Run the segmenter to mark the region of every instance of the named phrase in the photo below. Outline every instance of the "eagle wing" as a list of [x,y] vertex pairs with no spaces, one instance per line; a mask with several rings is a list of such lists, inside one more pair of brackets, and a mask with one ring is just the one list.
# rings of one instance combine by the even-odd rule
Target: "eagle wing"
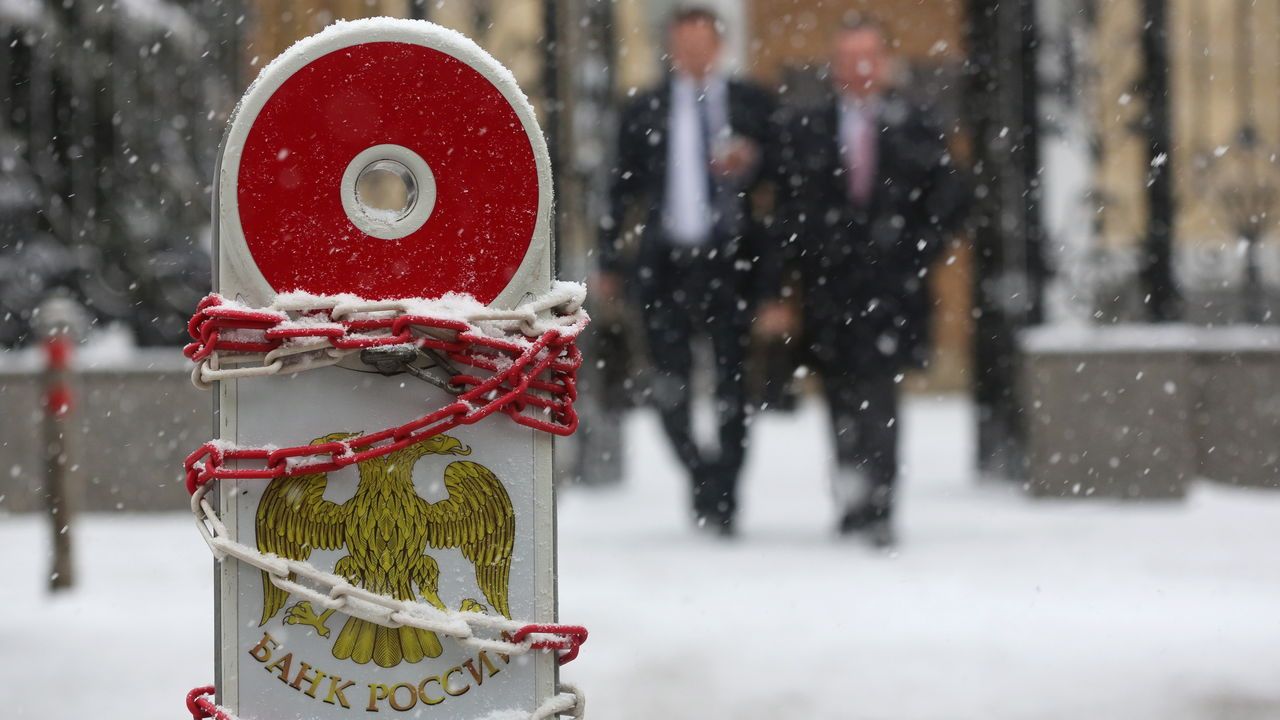
[[456,461],[449,464],[444,471],[444,481],[448,495],[446,499],[426,505],[427,541],[434,548],[459,548],[464,556],[475,565],[477,585],[494,609],[504,617],[510,617],[508,587],[515,532],[515,516],[511,501],[503,484],[487,467],[471,461]]
[[[323,494],[327,485],[327,474],[321,473],[276,478],[270,482],[257,507],[255,531],[257,546],[260,551],[293,560],[306,560],[313,549],[338,549],[344,545],[343,537],[347,519],[347,512],[344,506],[324,499]],[[284,607],[289,594],[272,584],[265,570],[262,574],[263,594],[263,607],[260,625],[264,624]]]

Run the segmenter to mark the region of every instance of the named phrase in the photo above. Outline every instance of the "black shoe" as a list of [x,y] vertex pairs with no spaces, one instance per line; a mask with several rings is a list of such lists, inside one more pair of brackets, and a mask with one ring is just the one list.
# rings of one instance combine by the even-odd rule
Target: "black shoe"
[[896,534],[890,521],[886,518],[882,518],[874,521],[867,526],[865,533],[872,546],[877,549],[889,549],[893,547],[897,544]]
[[694,486],[691,493],[691,505],[692,515],[695,522],[701,524],[704,519],[711,515],[713,510],[707,502],[705,488]]
[[864,504],[860,506],[848,509],[842,515],[838,524],[838,533],[843,536],[847,536],[864,532],[875,522],[875,514],[870,506]]
[[724,538],[731,538],[736,536],[736,527],[733,515],[712,510],[712,512],[695,516],[695,526],[702,532]]
[[732,496],[737,469],[730,470],[718,462],[706,462],[703,467],[701,475],[695,479],[692,490],[693,505],[695,520],[700,527],[710,528],[723,537],[731,537],[735,534],[734,521],[736,502]]
[[723,494],[723,487],[716,485],[707,485],[702,488],[701,497],[702,507],[696,510],[696,521],[699,527],[724,538],[729,538],[735,536],[735,503],[729,498]]
[[896,538],[887,508],[880,507],[867,503],[849,509],[842,515],[838,524],[838,533],[842,536],[862,535],[876,548],[888,548],[896,545]]
[[729,539],[736,537],[737,532],[734,517],[730,514],[725,514],[720,517],[714,526],[714,530],[719,537]]

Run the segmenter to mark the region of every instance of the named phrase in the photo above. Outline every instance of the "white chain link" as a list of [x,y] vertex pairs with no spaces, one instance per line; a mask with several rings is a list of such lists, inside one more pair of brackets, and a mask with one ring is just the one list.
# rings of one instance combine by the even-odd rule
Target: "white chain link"
[[[305,562],[263,553],[255,548],[232,540],[228,531],[206,498],[213,484],[202,485],[191,497],[191,507],[200,533],[219,562],[231,557],[266,573],[273,584],[287,593],[298,596],[327,610],[331,609],[386,627],[408,626],[446,635],[471,648],[507,655],[522,655],[531,652],[534,642],[561,639],[553,635],[534,633],[519,643],[498,639],[502,632],[514,633],[531,623],[512,620],[482,613],[444,610],[429,604],[401,600],[377,594],[351,584],[343,577],[322,571]],[[477,635],[477,631],[483,631],[490,636]]]
[[584,694],[575,686],[565,683],[560,683],[560,693],[549,698],[529,716],[529,720],[547,720],[566,714],[570,717],[579,720],[585,717],[586,698]]
[[[304,562],[279,557],[231,540],[228,531],[206,498],[212,487],[212,483],[200,487],[190,500],[200,533],[219,562],[231,557],[265,572],[275,586],[325,609],[331,609],[387,627],[409,626],[449,636],[474,649],[508,655],[523,655],[532,651],[532,643],[556,637],[534,632],[520,643],[476,635],[477,630],[493,633],[515,632],[529,623],[479,613],[443,610],[429,604],[399,600],[377,594],[351,584],[342,577],[322,571]],[[573,685],[561,683],[559,693],[547,699],[528,716],[528,720],[548,720],[565,715],[580,720],[585,717],[585,695]]]
[[[527,337],[537,337],[552,329],[567,329],[580,325],[585,318],[583,307],[586,291],[582,284],[557,281],[547,293],[532,297],[511,310],[483,308],[460,312],[457,300],[391,300],[375,301],[355,300],[342,297],[285,295],[260,310],[285,315],[321,311],[327,312],[332,320],[367,319],[408,314],[446,317],[460,320],[478,328],[482,324],[504,326],[512,325]],[[295,373],[336,364],[360,349],[336,349],[326,341],[287,342],[269,353],[239,354],[223,358],[216,351],[200,361],[192,371],[192,381],[200,389],[209,389],[214,381]],[[368,336],[385,336],[387,331],[373,331]],[[238,367],[222,367],[231,363]]]

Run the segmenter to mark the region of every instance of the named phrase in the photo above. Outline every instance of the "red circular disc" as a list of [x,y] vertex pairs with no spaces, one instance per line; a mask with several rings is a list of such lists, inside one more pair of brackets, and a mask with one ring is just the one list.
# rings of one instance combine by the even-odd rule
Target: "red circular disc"
[[[436,297],[448,292],[465,292],[488,304],[506,287],[524,259],[532,239],[539,202],[539,184],[532,144],[517,114],[496,86],[475,69],[442,51],[410,43],[374,42],[342,48],[317,58],[287,78],[265,103],[246,138],[237,178],[239,217],[248,249],[267,282],[278,292],[303,291],[320,295],[351,293],[370,299]],[[339,185],[353,157],[371,146],[394,143],[415,151],[429,166],[437,184],[434,209],[422,228],[398,240],[379,239],[363,232],[352,223],[344,208]]]

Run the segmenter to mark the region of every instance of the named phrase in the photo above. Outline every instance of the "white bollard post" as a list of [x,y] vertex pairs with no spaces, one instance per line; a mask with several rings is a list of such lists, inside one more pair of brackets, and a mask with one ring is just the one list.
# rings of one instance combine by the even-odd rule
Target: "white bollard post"
[[218,438],[190,455],[186,475],[197,523],[218,560],[216,686],[194,690],[187,702],[194,716],[277,719],[553,717],[582,710],[579,697],[559,686],[557,665],[575,657],[586,630],[557,624],[551,437],[573,432],[577,334],[586,324],[581,287],[551,279],[551,168],[533,110],[508,71],[467,38],[427,22],[383,19],[339,23],[295,45],[265,68],[243,98],[225,136],[217,178],[215,295],[205,298],[191,324],[195,383],[214,387]]

